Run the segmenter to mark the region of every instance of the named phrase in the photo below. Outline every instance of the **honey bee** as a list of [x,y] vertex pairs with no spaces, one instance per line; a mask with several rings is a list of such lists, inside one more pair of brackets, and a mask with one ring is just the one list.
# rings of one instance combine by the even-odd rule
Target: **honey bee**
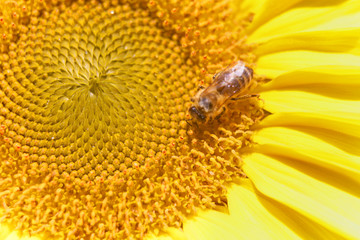
[[200,85],[199,90],[191,100],[194,104],[189,108],[189,112],[193,119],[202,123],[206,123],[214,119],[218,119],[225,111],[226,109],[224,105],[228,100],[240,100],[259,96],[256,94],[250,95],[246,93],[251,85],[253,76],[253,70],[245,65],[243,61],[237,61],[227,67],[213,76],[213,82],[206,88]]

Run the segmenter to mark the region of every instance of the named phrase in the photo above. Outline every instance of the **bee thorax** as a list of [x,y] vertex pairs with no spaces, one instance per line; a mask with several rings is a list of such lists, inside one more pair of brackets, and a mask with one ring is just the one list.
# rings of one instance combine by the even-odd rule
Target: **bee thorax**
[[202,97],[201,99],[200,97],[199,103],[199,107],[205,112],[209,112],[213,111],[214,107],[213,101],[214,102],[216,103],[216,99],[213,98],[215,97],[209,98],[211,97]]

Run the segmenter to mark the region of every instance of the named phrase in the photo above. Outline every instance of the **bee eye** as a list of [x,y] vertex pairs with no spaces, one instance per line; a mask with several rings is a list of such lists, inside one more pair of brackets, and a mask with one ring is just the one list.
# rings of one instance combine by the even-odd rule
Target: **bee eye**
[[190,115],[194,118],[200,121],[204,122],[206,120],[206,116],[194,106],[193,106],[189,108]]

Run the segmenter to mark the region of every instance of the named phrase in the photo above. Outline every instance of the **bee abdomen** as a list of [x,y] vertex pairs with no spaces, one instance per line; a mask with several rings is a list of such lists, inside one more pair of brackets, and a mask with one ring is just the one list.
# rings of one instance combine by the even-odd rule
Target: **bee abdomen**
[[253,70],[251,68],[247,67],[244,68],[243,77],[243,82],[244,80],[243,84],[244,86],[248,86],[250,83],[253,77]]

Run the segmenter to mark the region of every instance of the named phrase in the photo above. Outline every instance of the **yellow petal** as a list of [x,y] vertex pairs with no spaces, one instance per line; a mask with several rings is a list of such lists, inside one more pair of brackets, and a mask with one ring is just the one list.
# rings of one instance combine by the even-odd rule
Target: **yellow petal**
[[356,54],[360,54],[360,28],[345,28],[347,29],[316,30],[308,30],[300,32],[292,33],[288,33],[278,36],[272,38],[267,40],[262,40],[259,47],[255,51],[256,55],[261,56],[271,53],[289,50],[311,50],[315,51],[351,53]]
[[334,66],[342,66],[344,65],[352,67],[360,67],[360,56],[351,54],[342,53],[329,53],[309,51],[297,50],[289,51],[270,54],[260,57],[257,62],[257,73],[266,75],[271,78],[274,78],[284,73],[301,69],[317,66],[333,65]]
[[261,93],[261,97],[265,100],[265,108],[269,111],[273,113],[284,112],[314,112],[323,114],[331,116],[336,116],[343,117],[351,119],[358,119],[360,111],[360,101],[341,100],[310,93],[298,91],[271,91],[267,92]]
[[240,229],[236,229],[233,223],[233,219],[227,214],[221,212],[210,210],[212,211],[202,211],[196,216],[186,221],[183,228],[185,233],[189,240],[196,239],[200,240],[201,239],[207,240],[208,239],[214,240],[235,239],[249,239],[243,235]]
[[[180,238],[173,238],[170,236],[165,234],[159,235],[158,236],[152,233],[150,233],[146,235],[145,238],[147,240],[180,240]],[[184,240],[186,240],[185,238]]]
[[[278,16],[276,15],[279,15],[298,3],[304,1],[302,0],[297,0],[279,1],[265,0],[267,1],[262,1],[257,5],[259,6],[253,9],[257,11],[254,11],[255,15],[253,23],[251,24],[247,30],[250,33],[257,29],[260,26],[267,22],[271,19],[276,16],[275,20]],[[253,1],[256,2],[258,1]]]
[[341,115],[331,116],[319,113],[308,113],[310,112],[302,113],[296,113],[287,112],[285,113],[276,113],[271,115],[266,118],[261,122],[261,126],[264,127],[282,126],[285,127],[304,127],[321,128],[335,131],[355,137],[359,137],[360,129],[360,114],[353,113],[353,116],[358,116],[354,119],[345,118]]
[[168,240],[188,240],[188,239],[183,230],[184,229],[180,229],[172,227],[170,228],[165,229],[165,230],[169,237],[167,238],[162,238],[165,240],[165,239]]
[[[40,238],[39,237],[31,236],[26,235],[28,234],[23,234],[22,236],[16,231],[12,231],[11,234],[10,234],[3,238],[0,238],[0,239],[7,240],[40,240]],[[0,230],[2,230],[1,227]]]
[[0,224],[0,239],[6,239],[6,238],[10,233],[9,227],[3,224]]
[[18,239],[25,240],[40,240],[40,238],[38,237],[33,236],[29,236],[27,233],[21,234],[17,231],[10,230],[10,228],[5,224],[0,224],[0,239],[3,240],[20,240]]
[[[349,238],[354,239],[360,235],[360,199],[353,196],[324,182],[318,180],[282,163],[283,159],[276,157],[275,159],[261,154],[253,154],[245,159],[244,170],[260,192],[273,199],[280,202],[312,220],[320,224],[334,233],[345,238]],[[296,161],[298,156],[294,155],[289,159],[283,161]]]
[[292,89],[305,91],[318,93],[323,95],[332,96],[336,98],[351,99],[360,99],[360,95],[358,89],[360,86],[359,76],[360,78],[360,68],[352,66],[317,66],[282,74],[260,88],[259,91],[280,90],[287,90]]
[[289,112],[285,113],[275,113],[265,118],[261,123],[261,127],[287,127],[304,132],[321,139],[326,142],[339,148],[346,152],[356,155],[360,155],[360,134],[359,136],[360,128],[360,114],[358,114],[357,120],[345,118],[340,115],[336,116],[332,116],[315,113],[292,113]]
[[301,162],[323,168],[324,171],[328,170],[339,175],[344,179],[351,179],[354,184],[353,186],[349,186],[349,190],[360,195],[360,157],[346,152],[320,139],[302,132],[286,128],[276,127],[261,129],[255,136],[254,141],[258,143],[259,147],[255,149],[258,152],[270,155],[286,156],[287,157],[296,159]]
[[267,0],[231,0],[230,3],[231,8],[235,14],[235,20],[237,20],[241,21],[245,14],[254,13],[256,13],[260,11],[260,10]]
[[20,239],[16,232],[15,231],[13,232],[4,239],[6,240],[16,240]]
[[[287,226],[291,226],[295,225],[294,221],[282,212],[279,208],[266,198],[260,195],[256,195],[254,189],[250,180],[246,179],[241,181],[240,185],[234,185],[229,189],[228,202],[230,216],[234,218],[233,222],[240,230],[244,236],[247,236],[247,239],[301,239]],[[283,223],[286,218],[286,225]],[[275,216],[271,214],[275,212]]]
[[[355,27],[360,27],[360,1],[344,1],[340,4],[338,0],[322,2],[325,4],[320,4],[313,1],[304,1],[302,3],[278,16],[269,21],[263,21],[261,26],[253,32],[249,38],[249,41],[254,42],[261,42],[269,38],[303,31],[316,30],[337,29],[341,29]],[[284,4],[280,0],[278,4]],[[275,4],[271,0],[270,3]]]

